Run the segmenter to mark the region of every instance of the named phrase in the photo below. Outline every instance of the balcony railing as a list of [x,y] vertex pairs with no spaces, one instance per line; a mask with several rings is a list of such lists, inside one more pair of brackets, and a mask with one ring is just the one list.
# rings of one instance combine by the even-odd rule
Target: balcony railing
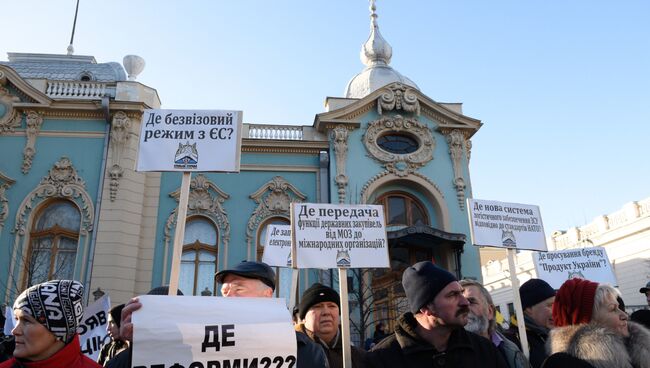
[[46,96],[55,99],[72,99],[93,100],[100,99],[106,96],[109,96],[109,90],[106,83],[77,81],[47,81]]
[[304,138],[303,127],[289,126],[265,125],[258,125],[250,124],[248,131],[248,138],[253,139],[289,140],[303,140]]

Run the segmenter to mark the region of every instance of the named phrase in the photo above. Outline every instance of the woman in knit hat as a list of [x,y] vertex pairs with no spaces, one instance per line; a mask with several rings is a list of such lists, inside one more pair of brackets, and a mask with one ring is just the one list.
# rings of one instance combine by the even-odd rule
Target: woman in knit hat
[[84,368],[101,368],[98,364],[85,356],[81,352],[77,328],[83,318],[83,285],[77,281],[69,280],[54,280],[32,286],[19,295],[13,306],[16,323],[12,333],[15,337],[16,346],[13,354],[13,358],[0,364],[0,368],[26,367],[53,368],[63,367]]
[[629,321],[626,313],[619,309],[617,298],[621,295],[615,288],[606,284],[600,284],[587,280],[577,278],[566,281],[557,292],[553,310],[553,319],[556,327],[550,333],[548,348],[551,355],[544,364],[542,368],[566,367],[569,358],[575,358],[596,368],[650,368],[650,331],[638,324]]

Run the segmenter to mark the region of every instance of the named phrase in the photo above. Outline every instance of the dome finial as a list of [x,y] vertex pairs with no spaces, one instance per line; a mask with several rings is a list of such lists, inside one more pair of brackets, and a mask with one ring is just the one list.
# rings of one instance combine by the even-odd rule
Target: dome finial
[[361,60],[366,66],[377,65],[389,65],[392,55],[392,48],[382,36],[378,28],[375,0],[370,0],[370,13],[371,21],[370,34],[368,40],[362,45],[361,54]]

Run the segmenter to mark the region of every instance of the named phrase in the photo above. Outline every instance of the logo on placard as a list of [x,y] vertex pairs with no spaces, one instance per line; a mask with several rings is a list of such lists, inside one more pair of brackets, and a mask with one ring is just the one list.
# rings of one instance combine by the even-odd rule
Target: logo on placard
[[576,278],[585,279],[585,277],[582,273],[581,271],[569,271],[568,274],[568,280]]
[[350,258],[350,256],[347,250],[337,250],[336,262],[338,267],[350,267],[351,263]]
[[179,142],[178,148],[175,155],[174,162],[174,168],[179,169],[196,169],[198,162],[198,151],[195,143],[191,144],[187,140],[187,144],[183,144]]
[[290,252],[287,258],[287,267],[291,267],[292,265],[292,257]]
[[514,233],[510,230],[502,230],[502,244],[507,247],[516,247],[516,239]]

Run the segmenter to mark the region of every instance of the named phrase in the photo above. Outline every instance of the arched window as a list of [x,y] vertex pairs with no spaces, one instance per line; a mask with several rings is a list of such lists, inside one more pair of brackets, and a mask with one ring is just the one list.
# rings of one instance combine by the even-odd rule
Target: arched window
[[48,202],[36,212],[30,236],[30,248],[27,254],[27,267],[25,277],[25,288],[52,279],[72,279],[74,275],[75,265],[81,221],[81,215],[79,210],[73,203],[63,200],[56,200]]
[[376,203],[384,206],[385,216],[387,226],[408,226],[429,225],[429,220],[425,208],[416,198],[406,193],[400,192],[390,192],[381,196]]
[[[275,281],[276,285],[275,293],[277,297],[282,297],[286,298],[288,304],[291,285],[291,269],[287,268],[275,267],[276,279]],[[267,235],[268,226],[273,224],[278,225],[288,225],[291,223],[288,219],[281,217],[272,217],[263,222],[259,229],[257,238],[256,257],[258,261],[262,260],[264,248],[263,245]]]
[[218,233],[214,224],[207,218],[200,216],[187,218],[183,244],[183,251],[181,259],[181,265],[179,286],[180,290],[187,295],[215,295],[215,284],[214,275],[216,271],[218,255]]

